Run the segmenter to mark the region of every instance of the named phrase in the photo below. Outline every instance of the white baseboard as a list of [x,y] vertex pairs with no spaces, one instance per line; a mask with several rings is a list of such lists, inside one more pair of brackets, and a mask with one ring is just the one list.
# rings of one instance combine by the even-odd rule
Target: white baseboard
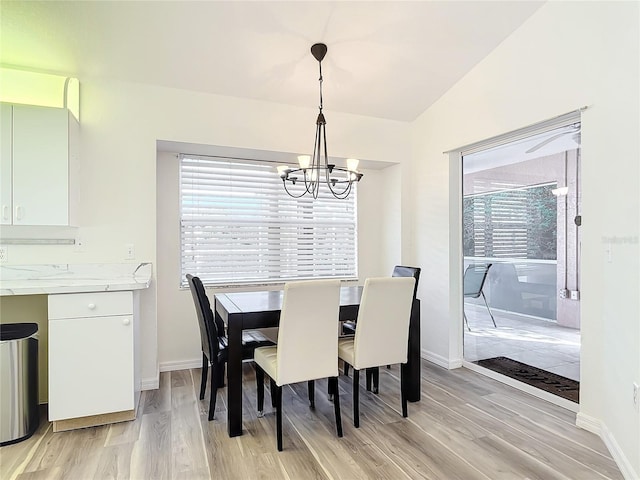
[[576,426],[583,429],[595,434],[601,437],[602,429],[602,422],[595,418],[587,415],[579,411],[576,416]]
[[192,368],[200,368],[202,365],[202,359],[197,360],[189,360],[169,362],[161,363],[159,366],[158,372],[155,377],[148,377],[141,380],[141,390],[154,390],[159,388],[159,373],[164,372],[189,369]]
[[202,358],[195,360],[188,360],[174,361],[161,363],[159,368],[160,372],[165,372],[181,370],[189,369],[194,368],[202,368]]
[[149,390],[154,390],[159,388],[159,377],[154,377],[142,379],[141,384],[141,389],[142,391]]
[[449,369],[453,369],[458,368],[462,366],[462,359],[450,359],[426,350],[421,348],[421,358],[422,358],[444,368]]
[[578,413],[576,420],[576,426],[577,426],[600,436],[620,470],[625,480],[636,480],[640,479],[640,472],[635,472],[633,467],[630,462],[605,424],[600,420],[582,413]]

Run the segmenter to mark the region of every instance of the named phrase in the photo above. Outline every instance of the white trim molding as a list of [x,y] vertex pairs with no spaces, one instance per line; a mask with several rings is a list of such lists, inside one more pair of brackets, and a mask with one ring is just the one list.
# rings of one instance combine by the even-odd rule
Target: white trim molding
[[141,384],[141,389],[142,391],[159,389],[159,377],[154,377],[156,378],[151,377],[151,378],[142,379]]
[[462,359],[450,359],[424,349],[421,349],[421,358],[422,358],[441,367],[445,368],[449,370],[462,367]]
[[183,370],[194,368],[202,368],[202,359],[174,361],[160,363],[159,372],[165,372]]
[[597,435],[602,439],[621,472],[625,480],[636,480],[640,479],[640,472],[635,472],[630,462],[605,424],[600,420],[580,412],[576,417],[576,426]]
[[140,384],[141,391],[150,390],[154,390],[159,389],[159,374],[160,372],[158,367],[156,367],[156,372],[154,377],[141,378],[141,386]]

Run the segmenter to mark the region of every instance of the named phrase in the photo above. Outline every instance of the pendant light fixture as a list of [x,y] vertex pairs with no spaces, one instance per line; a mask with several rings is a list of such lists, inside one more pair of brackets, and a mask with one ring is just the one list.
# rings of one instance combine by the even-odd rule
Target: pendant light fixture
[[308,194],[317,199],[322,184],[326,185],[333,196],[340,199],[347,198],[350,193],[354,182],[359,182],[363,175],[357,169],[359,161],[355,159],[347,159],[347,168],[338,167],[334,164],[330,164],[327,152],[326,133],[326,122],[323,112],[322,84],[323,80],[321,63],[327,52],[327,45],[320,43],[316,43],[311,48],[311,53],[319,64],[319,85],[320,97],[319,112],[316,122],[316,131],[313,155],[298,155],[298,167],[294,168],[284,165],[276,167],[283,182],[284,189],[291,197],[298,198]]

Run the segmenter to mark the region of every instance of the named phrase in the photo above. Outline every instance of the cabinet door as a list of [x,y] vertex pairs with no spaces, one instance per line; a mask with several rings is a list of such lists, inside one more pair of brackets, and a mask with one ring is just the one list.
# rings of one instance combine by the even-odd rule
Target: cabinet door
[[134,336],[133,315],[49,320],[49,420],[53,421],[134,409]]
[[14,105],[13,113],[13,225],[68,225],[68,198],[69,184],[68,161],[68,113],[67,109]]
[[0,224],[6,225],[12,224],[12,160],[11,156],[12,144],[12,106],[9,104],[0,104]]

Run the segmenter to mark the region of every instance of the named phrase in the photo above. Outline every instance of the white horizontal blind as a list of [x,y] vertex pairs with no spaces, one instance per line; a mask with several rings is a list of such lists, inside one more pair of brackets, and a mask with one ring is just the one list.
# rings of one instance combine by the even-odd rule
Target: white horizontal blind
[[287,195],[273,164],[257,161],[210,157],[199,157],[182,155],[180,160],[181,244],[181,285],[186,286],[185,274],[189,273],[200,277],[205,285],[222,285],[280,283],[287,280],[318,278],[357,278],[357,205],[355,188],[347,199],[337,200],[321,184],[319,197],[315,199],[309,196],[296,199]]

